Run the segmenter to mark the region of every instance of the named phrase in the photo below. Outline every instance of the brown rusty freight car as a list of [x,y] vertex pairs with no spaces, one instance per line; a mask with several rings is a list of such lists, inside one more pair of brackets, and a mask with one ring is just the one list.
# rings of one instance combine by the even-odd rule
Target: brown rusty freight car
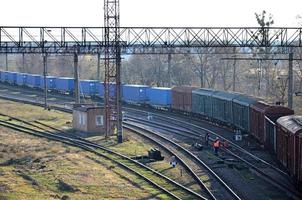
[[192,90],[196,89],[195,87],[185,86],[178,86],[172,88],[172,109],[174,109],[180,111],[191,112],[192,110]]
[[255,104],[251,105],[250,117],[251,121],[251,134],[262,144],[266,144],[264,145],[268,148],[273,148],[269,146],[273,144],[274,144],[275,136],[276,135],[268,134],[265,127],[265,116],[267,116],[271,121],[275,123],[278,118],[283,116],[292,115],[294,114],[294,111],[286,107],[273,105],[270,105],[260,101]]
[[302,150],[302,116],[290,115],[292,116],[286,116],[282,117],[277,120],[277,157],[280,162],[287,168],[289,173],[299,185],[302,181],[302,165],[301,161],[302,153],[301,148]]

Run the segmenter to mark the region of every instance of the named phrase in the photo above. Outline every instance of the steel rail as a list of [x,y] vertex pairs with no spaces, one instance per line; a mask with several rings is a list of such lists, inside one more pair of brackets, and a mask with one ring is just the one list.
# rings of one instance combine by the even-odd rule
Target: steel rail
[[[132,169],[126,165],[120,162],[98,152],[90,148],[100,149],[109,153],[120,157],[124,159],[134,163],[140,167],[152,172],[159,177],[175,185],[183,190],[199,199],[205,199],[204,197],[169,178],[165,176],[151,168],[144,165],[126,156],[119,153],[113,151],[104,147],[88,141],[86,140],[78,140],[78,138],[72,138],[58,135],[53,133],[37,131],[37,130],[23,126],[11,123],[0,119],[0,125],[19,131],[40,137],[42,137],[72,145],[77,146],[84,149],[97,154],[115,162],[117,164],[123,167],[136,174],[145,180],[159,189],[163,191],[172,197],[176,199],[182,199],[177,196],[163,187],[159,185],[150,179]],[[37,126],[25,121],[17,118],[10,118],[17,121],[31,125],[36,128],[38,128]],[[10,117],[10,116],[4,114],[0,114],[3,116]]]

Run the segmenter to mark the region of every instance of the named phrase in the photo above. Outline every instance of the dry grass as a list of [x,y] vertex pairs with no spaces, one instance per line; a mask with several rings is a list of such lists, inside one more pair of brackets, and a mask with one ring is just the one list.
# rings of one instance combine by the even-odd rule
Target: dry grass
[[[73,199],[137,199],[150,198],[159,193],[134,176],[119,168],[109,161],[100,159],[93,154],[88,153],[75,148],[64,145],[60,143],[49,141],[18,133],[0,127],[0,164],[0,199],[59,199],[65,195]],[[60,180],[75,189],[73,192],[63,190],[59,186]],[[133,184],[132,180],[138,181]]]
[[[149,149],[156,147],[154,144],[138,136],[134,133],[124,130],[124,136],[125,140],[122,144],[118,144],[115,137],[113,137],[109,140],[102,140],[102,137],[95,137],[90,139],[104,146],[106,146],[115,151],[126,155],[130,157],[141,155],[147,155]],[[200,191],[200,188],[183,167],[179,165],[175,168],[172,168],[170,164],[169,165],[170,159],[170,155],[166,154],[163,150],[162,153],[165,158],[164,160],[147,164],[147,165],[163,174],[172,179],[178,182],[187,186],[196,191]]]

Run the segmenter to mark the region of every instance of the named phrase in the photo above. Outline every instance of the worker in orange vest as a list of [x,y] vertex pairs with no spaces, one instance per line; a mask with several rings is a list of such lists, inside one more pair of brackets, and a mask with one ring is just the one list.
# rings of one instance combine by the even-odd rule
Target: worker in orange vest
[[216,137],[215,142],[214,140],[213,144],[215,155],[218,155],[218,151],[220,146],[220,141],[218,137]]

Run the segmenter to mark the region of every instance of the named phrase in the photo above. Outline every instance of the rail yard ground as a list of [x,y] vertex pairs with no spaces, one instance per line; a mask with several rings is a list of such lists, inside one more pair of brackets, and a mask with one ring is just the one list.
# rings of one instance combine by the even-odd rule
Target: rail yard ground
[[[14,131],[6,128],[0,127],[0,199],[101,199],[134,199],[170,199],[165,194],[154,188],[146,182],[125,170],[108,160],[99,157],[92,153],[60,143]],[[71,128],[71,115],[57,111],[46,111],[42,108],[4,100],[0,100],[1,113],[21,118],[27,121],[39,121],[58,128],[67,130]],[[87,138],[116,151],[122,153],[128,156],[145,155],[149,149],[155,147],[151,144],[125,130],[126,141],[122,144],[117,144],[115,137],[104,141],[102,136]],[[174,168],[170,168],[169,161],[170,156],[163,152],[166,160],[148,164],[149,166],[165,175],[190,188],[197,191],[198,187],[182,167]]]

